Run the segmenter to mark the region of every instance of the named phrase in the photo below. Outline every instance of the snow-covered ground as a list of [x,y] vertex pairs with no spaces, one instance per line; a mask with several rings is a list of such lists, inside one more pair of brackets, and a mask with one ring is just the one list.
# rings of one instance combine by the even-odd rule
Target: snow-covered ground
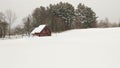
[[18,39],[6,40],[0,40],[0,68],[120,68],[120,28],[109,28],[107,29],[82,29],[72,30],[61,33],[55,34],[50,37],[29,37],[31,38],[26,37]]

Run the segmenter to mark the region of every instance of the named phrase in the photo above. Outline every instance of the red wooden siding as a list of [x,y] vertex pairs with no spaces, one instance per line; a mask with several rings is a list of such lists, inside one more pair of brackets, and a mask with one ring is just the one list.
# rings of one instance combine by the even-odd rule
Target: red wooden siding
[[38,33],[35,33],[32,35],[37,36],[51,36],[51,32],[49,28],[46,26],[45,26],[42,31]]

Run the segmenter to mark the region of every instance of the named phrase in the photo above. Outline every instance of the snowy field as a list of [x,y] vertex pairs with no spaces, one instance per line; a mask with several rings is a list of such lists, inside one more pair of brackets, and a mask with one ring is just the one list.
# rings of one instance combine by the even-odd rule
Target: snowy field
[[31,38],[26,37],[17,39],[7,40],[0,40],[0,68],[120,68],[120,28],[109,28],[107,29],[82,29],[72,30],[61,33],[55,34],[50,37],[29,37]]

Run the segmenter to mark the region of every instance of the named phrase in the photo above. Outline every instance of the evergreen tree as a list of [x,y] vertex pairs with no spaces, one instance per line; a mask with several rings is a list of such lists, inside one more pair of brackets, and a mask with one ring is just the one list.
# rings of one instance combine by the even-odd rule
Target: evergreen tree
[[73,28],[88,28],[95,27],[96,25],[96,18],[97,18],[95,13],[93,12],[91,8],[88,7],[83,5],[84,4],[79,4],[77,9],[75,10],[73,6],[71,4],[67,3],[60,2],[60,3],[52,5],[51,3],[48,7],[44,7],[42,6],[40,7],[35,9],[32,15],[33,19],[32,17],[33,20],[32,25],[33,28],[37,27],[42,24],[46,24],[51,30],[53,32],[59,32],[67,30]]
[[26,33],[26,35],[30,36],[30,34],[33,28],[32,25],[32,19],[29,15],[28,17],[24,19],[24,31],[22,31]]
[[50,4],[51,5],[46,8],[41,6],[40,8],[36,8],[33,13],[32,15],[34,20],[33,26],[34,24],[35,26],[33,27],[36,27],[42,24],[46,24],[51,28],[52,32],[57,32],[67,30],[71,28],[72,18],[74,15],[74,8],[71,4],[67,3],[64,3],[60,2],[60,3],[52,5]]
[[36,8],[33,13],[32,15],[34,19],[35,24],[34,22],[33,25],[35,27],[36,27],[42,24],[43,24],[47,23],[44,21],[46,21],[48,14],[47,16],[47,11],[45,7],[41,6],[40,8]]
[[65,27],[65,30],[67,30],[71,28],[71,26],[74,14],[74,8],[71,4],[67,3],[63,3],[61,2],[55,5],[54,6],[53,10],[54,14],[61,18],[61,20],[62,18],[64,22],[63,23]]
[[77,18],[78,22],[82,25],[79,27],[85,28],[89,28],[96,27],[96,17],[97,19],[95,12],[94,13],[92,9],[88,7],[83,4],[80,3],[77,8],[76,11],[76,15],[78,19]]

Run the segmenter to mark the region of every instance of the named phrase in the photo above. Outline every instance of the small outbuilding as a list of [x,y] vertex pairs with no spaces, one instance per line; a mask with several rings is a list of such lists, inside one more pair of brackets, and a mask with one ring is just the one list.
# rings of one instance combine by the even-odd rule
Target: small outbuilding
[[34,36],[51,36],[51,30],[47,27],[49,26],[43,25],[41,25],[37,27],[30,33]]

